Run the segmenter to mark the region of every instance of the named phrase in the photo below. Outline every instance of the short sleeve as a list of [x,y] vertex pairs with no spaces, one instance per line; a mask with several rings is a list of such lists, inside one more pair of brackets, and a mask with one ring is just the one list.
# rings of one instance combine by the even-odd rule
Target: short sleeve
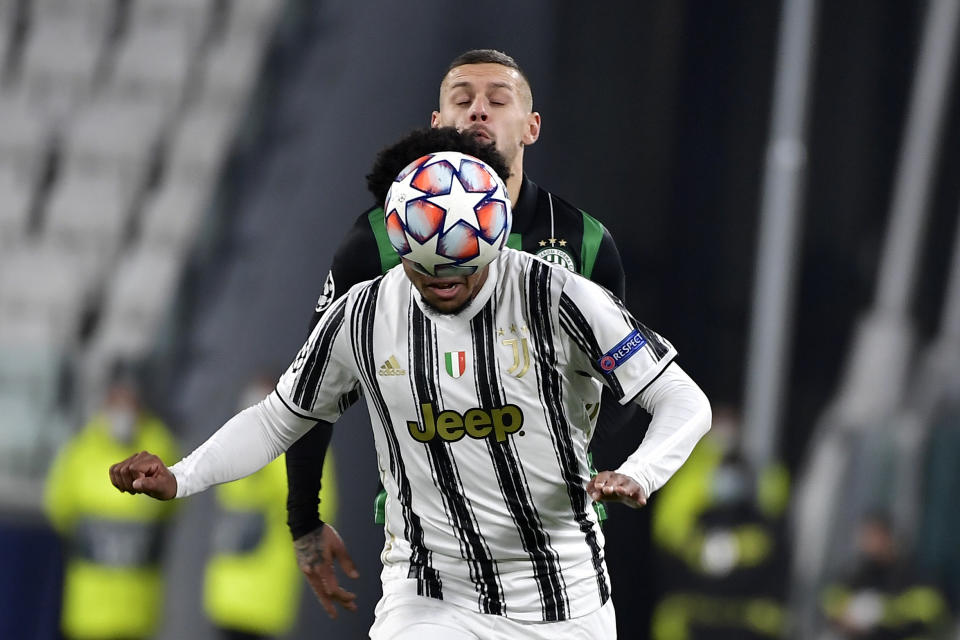
[[292,412],[304,418],[334,422],[359,396],[359,383],[352,362],[349,333],[345,320],[349,296],[343,296],[336,301],[322,317],[295,358],[278,383],[276,391],[283,404]]
[[609,388],[620,404],[628,403],[648,386],[676,356],[676,350],[667,340],[635,319],[619,300],[608,291],[582,277],[572,275],[565,283],[559,300],[559,320],[571,364],[577,369],[599,380]]

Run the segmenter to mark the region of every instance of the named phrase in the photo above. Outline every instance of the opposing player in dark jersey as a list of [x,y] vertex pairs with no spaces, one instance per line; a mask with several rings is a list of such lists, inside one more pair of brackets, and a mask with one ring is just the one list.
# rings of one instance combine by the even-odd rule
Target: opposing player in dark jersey
[[[594,280],[623,301],[625,293],[624,272],[617,248],[610,234],[598,220],[536,184],[523,173],[524,149],[538,140],[542,118],[534,109],[529,81],[512,57],[494,50],[473,50],[453,59],[440,86],[439,109],[431,114],[432,127],[451,126],[471,134],[480,143],[494,145],[507,162],[510,173],[506,183],[513,208],[513,227],[507,246],[533,254]],[[360,215],[337,250],[310,324],[311,330],[330,304],[356,283],[381,275],[399,263],[399,258],[388,242],[381,203],[392,178],[407,163],[380,159],[381,175],[367,176],[378,204]],[[288,492],[288,521],[303,571],[316,590],[320,582],[310,569],[311,545],[316,538],[307,535],[319,528],[318,503],[323,457],[332,434],[329,424],[321,423],[287,451]],[[636,413],[632,404],[622,408],[605,391],[601,405],[597,441]],[[376,521],[382,525],[384,492],[380,490],[375,503]],[[605,517],[603,506],[597,503],[601,520]]]

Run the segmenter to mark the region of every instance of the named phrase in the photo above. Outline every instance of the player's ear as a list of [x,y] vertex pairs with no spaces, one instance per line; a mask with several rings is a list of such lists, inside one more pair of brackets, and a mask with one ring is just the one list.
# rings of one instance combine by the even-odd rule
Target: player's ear
[[525,130],[521,140],[525,147],[533,144],[539,139],[541,124],[541,115],[537,112],[532,112],[526,116]]
[[433,111],[431,116],[430,123],[431,128],[437,128],[441,126],[440,121],[440,113],[437,111]]

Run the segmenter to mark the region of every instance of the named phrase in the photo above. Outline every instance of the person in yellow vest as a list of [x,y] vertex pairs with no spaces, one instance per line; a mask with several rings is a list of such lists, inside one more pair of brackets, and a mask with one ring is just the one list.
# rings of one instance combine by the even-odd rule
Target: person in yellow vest
[[68,638],[85,639],[108,638],[145,638],[154,634],[161,618],[164,588],[161,561],[165,537],[165,526],[172,512],[171,503],[163,503],[141,496],[125,496],[117,492],[101,469],[111,460],[143,450],[157,450],[164,459],[177,459],[180,454],[173,436],[163,422],[142,406],[136,375],[127,363],[114,367],[103,406],[75,436],[69,440],[55,458],[47,477],[44,499],[45,510],[54,527],[64,538],[67,552],[61,620],[62,633]]
[[756,474],[739,454],[739,414],[729,406],[715,410],[713,427],[697,446],[686,463],[662,490],[653,506],[652,533],[664,589],[662,598],[655,605],[652,623],[652,640],[765,640],[783,637],[787,625],[785,605],[787,564],[783,520],[788,498],[789,480],[785,467],[775,463]]
[[948,637],[952,628],[949,606],[940,587],[926,578],[899,547],[889,515],[880,509],[866,513],[856,531],[856,564],[841,577],[836,578],[823,589],[820,600],[822,614],[834,638],[865,640],[931,640]]
[[[208,618],[217,626],[225,640],[247,640],[280,636],[289,631],[296,620],[303,581],[291,545],[286,520],[287,481],[284,457],[281,456],[253,475],[216,487],[218,514],[213,530],[212,555],[205,570],[204,605]],[[325,520],[332,523],[336,510],[336,486],[333,456],[328,452],[323,473],[325,481],[320,494],[320,506]],[[241,395],[240,409],[257,404],[273,390],[275,381],[266,376],[252,381]]]

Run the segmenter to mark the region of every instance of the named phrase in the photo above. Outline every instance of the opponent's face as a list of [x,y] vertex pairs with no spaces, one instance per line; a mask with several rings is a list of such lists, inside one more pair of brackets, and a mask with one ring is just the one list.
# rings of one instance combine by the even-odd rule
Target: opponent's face
[[528,84],[516,70],[494,63],[462,65],[451,70],[441,83],[439,111],[432,112],[431,126],[452,126],[461,131],[468,131],[482,141],[494,144],[512,168],[523,146],[532,144],[538,139],[540,128],[540,115],[532,110],[532,98]]
[[454,314],[466,307],[479,291],[485,282],[488,274],[488,265],[468,276],[459,276],[438,278],[430,276],[417,270],[408,259],[402,259],[403,268],[408,278],[421,295],[424,302],[436,311],[446,314]]

